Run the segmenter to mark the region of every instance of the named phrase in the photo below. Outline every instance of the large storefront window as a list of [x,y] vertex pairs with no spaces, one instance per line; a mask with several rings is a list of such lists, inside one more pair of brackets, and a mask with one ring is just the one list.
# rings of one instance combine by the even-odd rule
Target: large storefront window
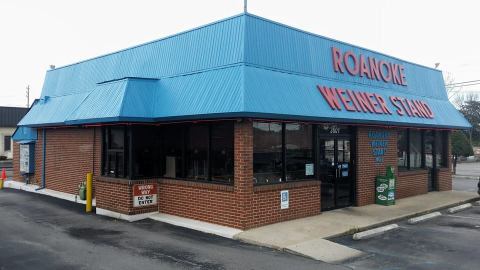
[[433,166],[433,161],[434,141],[434,132],[430,130],[427,131],[426,130],[424,135],[425,137],[424,147],[425,151],[425,167],[430,168],[434,167]]
[[314,177],[313,143],[312,134],[313,136],[312,125],[291,123],[293,124],[287,123],[289,124],[285,124],[285,137],[286,159],[286,181],[294,180],[309,179]]
[[448,136],[447,132],[443,131],[438,131],[437,133],[436,131],[435,142],[435,150],[436,166],[439,167],[447,167],[448,161],[448,145],[449,141],[448,140]]
[[438,131],[428,130],[425,131],[408,129],[399,131],[397,140],[398,158],[398,163],[399,169],[411,169],[441,167],[447,167],[448,158],[447,153],[448,149],[448,133],[443,131],[442,132]]
[[133,174],[135,178],[141,178],[153,176],[159,176],[161,168],[158,159],[159,142],[160,142],[157,132],[156,132],[149,127],[136,127],[132,129],[132,135],[135,139],[133,147]]
[[398,130],[397,145],[397,164],[400,170],[401,169],[408,169],[408,130],[404,129],[399,131]]
[[160,157],[161,157],[160,161],[164,169],[162,176],[169,178],[184,178],[184,148],[185,134],[183,125],[172,125],[170,126],[165,126],[160,128],[162,144]]
[[409,140],[410,160],[410,168],[412,169],[421,168],[422,166],[422,136],[421,131],[417,130],[410,130]]
[[[129,146],[129,134],[124,127],[109,127],[105,129],[104,146],[103,175],[115,177],[126,177],[134,179],[140,179],[160,177],[200,181],[210,181],[233,184],[233,122],[217,122],[209,124],[177,124],[157,126],[133,126],[128,128],[132,135],[131,146]],[[132,148],[132,160],[130,165],[128,147]],[[128,171],[131,165],[132,171],[130,175]]]
[[187,127],[187,140],[185,156],[187,163],[186,178],[196,180],[204,180],[208,179],[208,159],[209,137],[209,125],[192,125]]
[[254,183],[258,184],[267,183],[275,183],[282,182],[283,157],[282,152],[282,123],[253,122],[253,159]]
[[313,126],[309,124],[291,123],[263,122],[253,122],[253,158],[254,180],[254,184],[268,184],[285,182],[311,179],[315,178],[313,143]]
[[104,149],[103,174],[108,176],[115,177],[126,177],[128,174],[128,143],[129,139],[126,127],[110,127],[105,129],[103,140],[104,140]]
[[212,125],[211,132],[211,154],[210,158],[211,162],[211,176],[213,181],[217,181],[221,182],[232,183],[234,175],[233,176],[234,166],[233,160],[234,152],[234,148],[233,144],[234,138],[233,131],[234,127],[232,122],[226,122],[221,124],[216,125]]

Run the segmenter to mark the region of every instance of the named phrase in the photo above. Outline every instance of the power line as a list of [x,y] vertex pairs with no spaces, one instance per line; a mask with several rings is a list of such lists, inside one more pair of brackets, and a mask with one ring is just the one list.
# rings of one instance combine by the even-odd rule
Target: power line
[[459,85],[452,85],[454,86],[448,85],[444,85],[447,87],[457,88],[458,87],[464,87],[471,86],[480,85],[480,82],[476,83],[467,84]]
[[471,80],[473,81],[469,81],[454,83],[444,85],[447,86],[452,86],[461,85],[465,84],[472,83],[480,84],[480,80]]

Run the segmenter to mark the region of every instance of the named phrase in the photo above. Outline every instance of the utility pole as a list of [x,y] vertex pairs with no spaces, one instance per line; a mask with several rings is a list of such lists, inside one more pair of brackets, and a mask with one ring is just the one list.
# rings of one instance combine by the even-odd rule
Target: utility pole
[[244,0],[244,13],[247,13],[247,0]]
[[28,108],[30,107],[29,102],[29,97],[30,87],[31,86],[27,85],[26,90],[27,105],[27,109]]

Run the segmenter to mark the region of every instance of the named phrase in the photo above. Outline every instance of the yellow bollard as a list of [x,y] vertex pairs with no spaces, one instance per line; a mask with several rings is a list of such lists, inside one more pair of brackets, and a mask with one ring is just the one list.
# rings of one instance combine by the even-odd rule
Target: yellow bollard
[[3,189],[4,181],[5,180],[0,179],[0,190]]
[[88,213],[92,211],[92,177],[93,179],[92,173],[87,173],[86,188],[86,212]]

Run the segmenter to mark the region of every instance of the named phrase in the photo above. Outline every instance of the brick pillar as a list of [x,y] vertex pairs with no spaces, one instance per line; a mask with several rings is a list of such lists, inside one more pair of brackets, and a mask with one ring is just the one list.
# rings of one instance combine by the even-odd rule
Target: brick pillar
[[247,228],[249,223],[251,222],[253,187],[253,126],[251,121],[245,119],[241,122],[236,122],[234,129],[234,191],[237,202],[240,228]]
[[[34,173],[32,177],[30,178],[30,182],[31,184],[35,184],[39,186],[41,186],[42,178],[43,156],[43,129],[38,128],[36,132],[37,132],[37,140],[35,144],[35,148],[34,159],[35,157]],[[47,144],[48,142],[48,130],[47,132]]]
[[[357,128],[356,170],[357,168],[356,177],[356,200],[357,206],[361,206],[375,203],[375,177],[378,175],[385,175],[386,170],[386,166],[394,166],[396,174],[397,172],[397,133],[395,129],[389,129],[362,127]],[[373,140],[367,136],[370,131],[381,132],[387,131],[391,134],[388,138],[388,146],[383,157],[383,162],[375,162],[375,158],[372,152],[371,141]]]
[[23,181],[23,177],[20,174],[20,164],[19,160],[20,144],[16,142],[13,142],[13,147],[12,151],[13,157],[12,155],[13,171],[13,175],[12,179],[16,181]]
[[438,188],[438,191],[445,191],[452,190],[452,174],[451,170],[452,166],[451,161],[451,132],[450,130],[447,134],[448,147],[447,154],[447,167],[445,168],[439,168],[437,171],[437,175],[436,179]]

